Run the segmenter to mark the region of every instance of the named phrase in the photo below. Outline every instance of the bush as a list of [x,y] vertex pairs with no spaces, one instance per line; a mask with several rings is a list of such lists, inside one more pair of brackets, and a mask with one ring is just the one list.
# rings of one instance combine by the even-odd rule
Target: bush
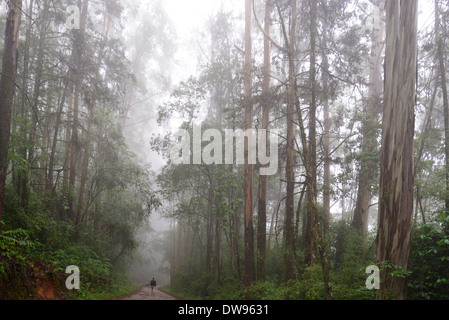
[[17,229],[15,230],[10,230],[4,231],[0,233],[0,256],[1,256],[9,260],[13,260],[19,263],[27,264],[27,258],[36,254],[36,250],[40,249],[44,246],[39,242],[30,238],[30,232],[22,229]]
[[429,224],[416,227],[413,233],[410,266],[410,270],[412,274],[409,280],[409,295],[411,299],[416,299],[437,300],[449,298],[449,233],[446,227],[449,222],[449,218],[446,214],[442,214]]
[[[275,283],[268,281],[263,282],[259,281],[252,284],[248,290],[243,290],[241,293],[242,296],[244,294],[249,296],[253,300],[280,300],[280,296],[282,295],[283,290],[282,286],[278,285]],[[245,296],[240,297],[244,298]]]

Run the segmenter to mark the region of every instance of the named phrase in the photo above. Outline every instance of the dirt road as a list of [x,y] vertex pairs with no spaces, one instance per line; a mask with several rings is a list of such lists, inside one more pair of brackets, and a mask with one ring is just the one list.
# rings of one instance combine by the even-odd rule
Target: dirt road
[[157,288],[155,288],[153,294],[151,294],[151,288],[149,287],[143,286],[140,290],[129,296],[119,298],[118,300],[177,300],[176,298],[165,293],[161,291]]

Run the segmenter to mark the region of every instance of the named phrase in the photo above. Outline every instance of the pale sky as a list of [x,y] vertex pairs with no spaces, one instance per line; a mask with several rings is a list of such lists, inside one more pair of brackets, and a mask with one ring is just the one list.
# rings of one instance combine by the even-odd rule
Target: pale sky
[[201,51],[199,42],[200,43],[209,39],[203,39],[199,32],[205,29],[206,24],[210,17],[212,16],[222,7],[227,10],[244,10],[244,2],[241,0],[164,0],[163,2],[167,13],[170,17],[177,31],[178,52],[176,58],[178,65],[177,78],[185,78],[191,75],[195,75],[198,57]]
[[[221,6],[228,10],[235,9],[233,10],[243,12],[244,8],[244,0],[163,0],[168,15],[170,16],[178,34],[178,44],[179,48],[177,56],[179,71],[178,69],[177,74],[181,79],[191,74],[195,74],[196,69],[197,55],[200,50],[196,41],[198,37],[198,31],[203,29],[209,17],[216,13]],[[424,26],[428,26],[433,23],[433,0],[419,0],[420,13],[419,20],[419,29],[421,30]]]

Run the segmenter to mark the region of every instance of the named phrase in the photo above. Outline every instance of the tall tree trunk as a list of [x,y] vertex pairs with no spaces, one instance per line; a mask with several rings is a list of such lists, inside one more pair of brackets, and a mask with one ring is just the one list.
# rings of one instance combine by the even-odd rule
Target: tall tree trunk
[[316,115],[317,111],[316,96],[316,49],[317,15],[317,8],[316,1],[310,0],[309,3],[311,22],[310,33],[311,46],[310,51],[310,85],[311,99],[310,106],[308,148],[307,152],[304,155],[306,165],[307,179],[308,210],[307,219],[307,232],[306,239],[307,245],[305,258],[306,266],[310,266],[316,263],[316,257],[318,241],[318,223],[317,184],[316,131]]
[[275,233],[275,222],[277,218],[277,214],[283,201],[282,190],[282,183],[283,182],[279,181],[279,185],[278,198],[277,205],[275,210],[273,210],[271,217],[269,231],[267,246],[267,251],[271,250],[273,234]]
[[[414,160],[414,113],[416,94],[417,43],[418,0],[396,1],[388,0],[386,7],[387,14],[385,72],[385,90],[382,141],[379,204],[377,258],[378,263],[387,262],[404,269],[408,268],[410,249],[413,212]],[[385,296],[392,293],[396,299],[407,299],[407,279],[391,276],[390,270],[381,270],[381,295]]]
[[324,17],[323,21],[322,48],[322,70],[323,68],[322,77],[323,99],[323,126],[324,130],[323,135],[323,194],[324,220],[324,232],[326,235],[328,230],[331,216],[330,212],[331,202],[330,169],[331,165],[330,152],[330,135],[331,125],[329,103],[330,92],[329,91],[329,59],[327,46],[328,30],[327,21],[329,8],[327,2],[322,2],[320,7]]
[[[300,196],[298,202],[296,210],[295,225],[295,242],[299,244],[299,247],[301,247],[301,243],[300,226],[300,222],[302,214],[303,203],[304,197],[306,193],[307,184],[305,182],[300,192]],[[303,226],[304,224],[305,220],[304,222],[303,220]]]
[[287,110],[287,148],[286,171],[287,188],[286,191],[286,210],[284,226],[284,281],[294,279],[295,259],[295,243],[294,220],[294,192],[295,186],[294,163],[294,140],[295,138],[294,125],[296,87],[296,77],[294,57],[295,55],[296,28],[296,23],[297,7],[296,0],[291,0],[291,16],[289,42],[288,40],[289,74],[288,99]]
[[[245,266],[245,283],[248,287],[254,281],[255,277],[254,237],[253,214],[253,166],[249,160],[250,143],[249,138],[245,140],[245,158],[244,181],[245,216],[244,232],[245,258],[244,256]],[[252,11],[252,0],[246,0],[245,5],[245,82],[245,130],[252,129],[252,122],[253,118],[252,109],[252,41],[251,37]]]
[[93,81],[93,87],[92,92],[86,93],[85,102],[88,109],[88,120],[83,158],[79,193],[78,200],[78,204],[76,209],[75,222],[75,229],[79,232],[80,225],[85,215],[88,208],[84,204],[85,195],[88,170],[89,158],[91,156],[90,145],[92,126],[94,119],[94,107],[97,87],[101,77],[99,71],[99,67],[101,64],[103,59],[104,49],[110,30],[112,18],[109,13],[105,12],[104,25],[101,44],[99,50],[97,62],[97,68],[95,71],[95,77]]
[[[268,177],[265,175],[259,175],[258,216],[257,243],[257,281],[265,281],[266,275],[266,271],[265,262],[266,256],[267,234],[266,236],[267,210],[267,185]],[[270,95],[271,52],[270,48],[271,44],[269,39],[266,35],[264,38],[264,63],[263,96],[263,103],[262,130],[267,130],[269,123],[269,116],[271,100]],[[266,34],[270,34],[271,14],[271,4],[269,0],[266,2],[265,13],[265,17],[264,30]],[[267,147],[268,145],[268,133],[267,135]]]
[[[76,218],[75,205],[75,186],[77,171],[77,167],[79,148],[78,128],[79,126],[79,108],[81,91],[82,61],[82,51],[85,44],[84,42],[85,30],[87,22],[87,15],[89,0],[84,0],[79,30],[74,30],[74,41],[73,45],[75,66],[75,70],[73,70],[74,78],[74,93],[73,116],[71,132],[70,151],[70,166],[69,183],[70,187],[68,205],[69,216],[74,222]],[[81,0],[79,0],[77,5],[81,6]]]
[[[31,118],[32,120],[30,136],[29,140],[30,140],[28,163],[28,173],[31,173],[33,165],[36,156],[35,151],[38,140],[38,125],[40,121],[39,117],[39,98],[41,94],[41,89],[43,86],[42,80],[44,68],[46,34],[48,23],[48,17],[50,8],[49,0],[45,0],[43,4],[43,13],[39,20],[39,43],[37,56],[37,60],[35,64],[35,74],[31,112]],[[27,209],[28,204],[33,174],[32,176],[28,177],[27,189],[24,195],[26,198],[24,202]],[[42,174],[38,174],[38,178],[42,179]],[[42,139],[42,146],[46,142]],[[41,127],[42,131],[46,128]],[[45,170],[42,166],[40,169]],[[38,183],[39,187],[42,184]]]
[[77,164],[79,149],[78,135],[79,117],[79,84],[75,83],[74,88],[74,94],[73,115],[71,132],[70,145],[70,159],[69,182],[69,186],[70,186],[68,206],[69,213],[69,217],[74,220],[75,218],[75,186],[76,180]]
[[85,143],[83,159],[82,166],[82,170],[80,182],[80,187],[77,206],[76,210],[75,221],[75,230],[78,232],[81,226],[82,214],[84,207],[84,201],[86,189],[87,176],[88,172],[88,168],[90,153],[90,138],[92,129],[93,117],[93,103],[91,97],[86,98],[86,102],[88,109],[88,119],[87,130],[85,136]]
[[[325,95],[323,103],[323,114],[324,118],[323,125],[324,129],[323,144],[323,156],[324,160],[323,177],[323,196],[324,218],[324,229],[326,232],[329,228],[329,224],[331,216],[330,212],[331,206],[331,189],[330,180],[331,176],[330,169],[331,165],[330,150],[330,130],[331,126],[330,113],[328,92],[329,88],[328,83],[328,76],[324,74],[327,72],[323,72],[323,90]],[[328,59],[326,54],[324,54],[325,58],[323,62],[323,68],[329,68]]]
[[367,103],[365,107],[362,131],[362,152],[363,154],[359,176],[357,197],[353,220],[351,224],[366,241],[369,221],[369,208],[371,203],[372,195],[371,189],[375,182],[375,176],[377,159],[375,159],[375,155],[377,147],[377,126],[381,112],[381,96],[383,91],[382,70],[383,32],[384,34],[383,11],[385,0],[375,0],[373,3],[375,9],[374,16],[374,24],[372,34],[372,45],[370,63],[370,72],[369,89]]
[[175,260],[176,250],[175,252],[176,244],[176,224],[173,219],[171,222],[170,235],[170,253],[171,251],[170,258],[170,283],[174,285],[175,280],[176,270],[176,265],[177,261]]
[[[318,17],[318,8],[317,1],[313,0],[310,0],[311,30],[310,76],[311,88],[311,96],[309,132],[310,157],[309,170],[311,170],[309,176],[309,188],[308,192],[311,203],[317,204],[318,191],[317,188],[317,147],[316,140],[317,90],[318,86],[316,76],[317,72],[316,67],[316,45],[318,29],[318,25],[317,21]],[[318,211],[316,205],[310,207],[312,209],[308,218],[312,221],[310,225],[312,232],[311,231],[312,240],[316,245],[320,255],[325,287],[326,298],[331,301],[333,298],[330,282],[330,264],[327,255],[327,248],[324,239],[323,230],[321,226]]]
[[182,265],[182,250],[183,240],[182,242],[183,234],[183,222],[181,219],[177,220],[176,229],[177,231],[175,239],[176,239],[175,244],[175,274],[177,274],[180,269]]
[[70,127],[71,120],[71,116],[73,113],[74,97],[73,83],[69,81],[68,93],[69,95],[68,100],[68,104],[66,114],[67,114],[66,118],[65,135],[65,159],[63,175],[63,184],[65,189],[69,184],[69,170],[68,170],[70,162],[70,149],[71,125]]
[[[424,151],[425,144],[428,138],[427,138],[431,130],[432,124],[432,120],[435,103],[439,85],[438,81],[439,77],[439,72],[437,72],[437,80],[435,82],[430,102],[430,105],[426,109],[426,115],[418,141],[418,149],[416,153],[416,160],[414,168],[414,174],[416,180],[418,178],[422,168],[422,159]],[[425,213],[422,209],[421,211],[420,206],[422,198],[421,190],[419,185],[417,185],[416,188],[415,213],[414,223],[417,221],[417,215],[419,210],[421,213],[423,224],[426,224]]]
[[17,77],[18,55],[19,31],[21,16],[22,4],[22,0],[12,0],[7,2],[9,6],[8,15],[6,23],[2,70],[0,81],[0,222],[2,218],[8,163],[8,155],[10,139],[11,118],[15,89],[15,82]]
[[[23,67],[22,86],[22,98],[20,110],[21,120],[21,136],[26,137],[28,133],[28,128],[29,119],[28,121],[29,114],[26,106],[29,105],[28,96],[27,97],[28,91],[29,65],[30,59],[30,51],[31,33],[33,25],[33,10],[34,0],[31,0],[29,6],[28,11],[26,35],[24,49]],[[21,206],[24,208],[28,207],[27,201],[28,197],[27,192],[28,178],[27,169],[22,166],[21,165],[17,171],[17,183],[16,190],[19,197]],[[27,158],[27,150],[26,146],[20,146],[19,153],[25,161]]]
[[68,88],[66,81],[64,81],[65,85],[61,99],[58,104],[58,108],[56,116],[56,121],[53,136],[51,150],[49,160],[48,171],[48,175],[46,183],[46,187],[47,191],[54,193],[53,182],[53,177],[55,162],[55,158],[56,152],[57,142],[59,131],[62,121],[62,114]]
[[205,272],[209,275],[212,271],[212,257],[213,235],[212,229],[213,223],[213,196],[214,192],[212,180],[209,177],[209,182],[210,182],[209,186],[207,211],[206,234],[206,245],[205,268]]
[[441,86],[443,94],[444,123],[445,141],[445,186],[446,190],[445,199],[445,208],[446,212],[449,212],[449,106],[446,73],[444,59],[445,51],[445,47],[443,35],[441,33],[441,28],[440,9],[439,0],[435,0],[435,32],[437,48],[438,60],[440,72],[438,73],[440,74]]
[[222,265],[223,256],[222,251],[222,247],[223,219],[220,214],[217,207],[216,225],[215,223],[216,231],[215,229],[216,237],[216,256],[217,278],[217,284],[221,286],[222,268],[223,263]]

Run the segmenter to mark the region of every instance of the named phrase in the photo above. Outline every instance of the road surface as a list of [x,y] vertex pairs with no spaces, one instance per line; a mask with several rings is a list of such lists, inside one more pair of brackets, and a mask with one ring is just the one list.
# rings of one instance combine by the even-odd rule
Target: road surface
[[154,288],[154,291],[152,295],[151,292],[151,288],[149,287],[143,286],[140,290],[128,296],[119,298],[118,300],[176,300],[178,299],[161,291],[157,288]]

